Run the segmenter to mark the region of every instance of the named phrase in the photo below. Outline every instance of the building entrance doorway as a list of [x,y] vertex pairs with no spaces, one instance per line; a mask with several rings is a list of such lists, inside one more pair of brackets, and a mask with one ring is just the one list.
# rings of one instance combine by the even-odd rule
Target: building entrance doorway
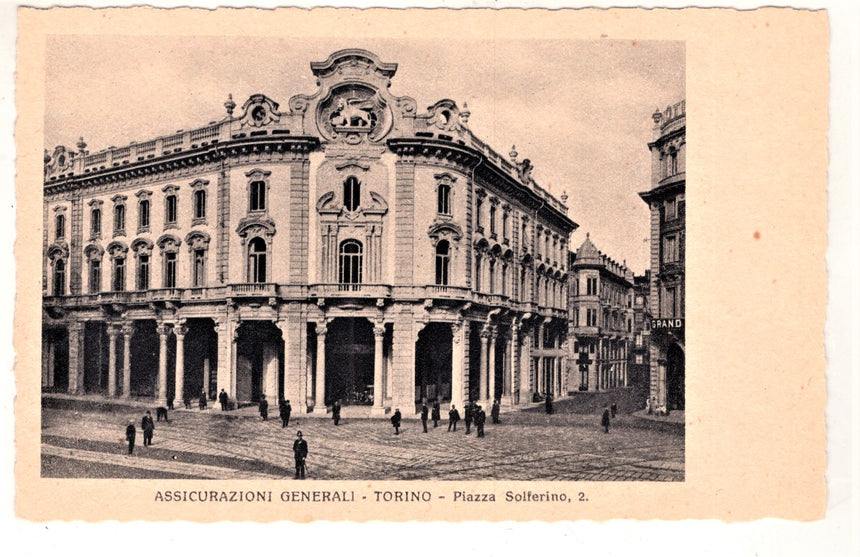
[[419,403],[424,399],[431,401],[435,400],[441,402],[451,400],[452,357],[452,334],[450,325],[446,323],[429,323],[419,334],[416,344],[415,373],[415,402]]
[[240,402],[259,402],[264,394],[271,405],[277,403],[280,394],[278,377],[283,374],[283,345],[280,329],[270,321],[243,321],[238,331],[236,366],[236,400]]
[[336,318],[327,327],[325,370],[325,404],[331,404],[338,399],[342,405],[372,405],[374,389],[374,340],[373,327],[370,321],[364,318]]
[[685,406],[685,358],[683,350],[676,344],[672,344],[667,351],[667,375],[666,379],[667,389],[667,408],[670,410],[684,410]]

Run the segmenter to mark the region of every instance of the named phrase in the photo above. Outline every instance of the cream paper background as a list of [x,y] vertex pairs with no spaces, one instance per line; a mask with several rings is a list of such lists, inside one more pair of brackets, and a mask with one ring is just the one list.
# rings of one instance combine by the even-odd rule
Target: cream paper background
[[[824,323],[826,306],[828,73],[828,24],[825,12],[772,9],[743,12],[728,10],[401,11],[383,10],[158,10],[20,9],[17,68],[17,290],[15,322],[16,514],[29,520],[251,520],[255,521],[364,520],[528,520],[713,518],[731,521],[773,517],[807,521],[822,518],[825,506],[825,394]],[[568,491],[587,491],[590,500],[585,506],[496,503],[482,508],[479,516],[469,504],[389,505],[361,502],[341,506],[264,504],[238,506],[153,503],[155,489],[288,489],[288,482],[218,482],[204,481],[43,479],[39,477],[40,391],[41,224],[42,128],[44,113],[44,39],[48,34],[194,34],[266,35],[273,29],[288,29],[293,36],[319,36],[347,17],[355,37],[439,37],[599,38],[686,41],[687,58],[688,155],[687,224],[687,383],[686,482],[673,484],[576,482]],[[560,482],[473,482],[474,489],[560,489]],[[313,482],[313,489],[356,489],[368,482]],[[423,487],[406,482],[372,482],[372,489]],[[470,486],[468,482],[441,482],[431,489],[450,491]]]

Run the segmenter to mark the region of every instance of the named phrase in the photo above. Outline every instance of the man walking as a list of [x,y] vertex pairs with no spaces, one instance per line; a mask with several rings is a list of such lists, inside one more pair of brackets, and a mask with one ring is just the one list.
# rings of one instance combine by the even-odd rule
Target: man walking
[[131,456],[133,455],[134,446],[135,444],[136,430],[133,420],[129,420],[126,430],[126,439],[128,443],[128,455]]
[[438,427],[438,422],[441,420],[440,407],[438,400],[433,402],[432,413],[432,419],[434,423],[434,428]]
[[291,408],[290,401],[288,400],[281,399],[279,406],[279,412],[282,423],[282,428],[288,427],[290,418]]
[[341,405],[339,400],[334,400],[332,407],[332,415],[333,421],[335,426],[338,426],[341,416]]
[[455,433],[456,431],[457,422],[460,420],[460,414],[453,403],[449,412],[448,432],[452,432],[452,426]]
[[199,410],[203,410],[207,408],[207,397],[206,392],[205,390],[201,390],[201,392],[199,396]]
[[499,418],[500,414],[500,402],[496,399],[493,403],[491,410],[492,424],[499,424],[500,422]]
[[224,389],[222,389],[218,397],[222,412],[226,411],[229,398],[227,394]]
[[297,431],[297,438],[294,442],[293,448],[295,461],[295,479],[305,479],[306,467],[305,463],[308,452],[308,447],[307,442],[303,440],[301,431]]
[[427,425],[429,410],[426,403],[422,403],[421,415],[421,419],[423,427],[423,432],[426,433],[428,432]]
[[401,423],[401,411],[397,408],[391,418],[391,422],[395,430],[395,435],[399,435],[399,431]]
[[480,405],[476,406],[474,419],[477,432],[477,437],[484,437],[484,426],[486,418],[486,414]]
[[266,399],[265,395],[261,395],[261,399],[259,405],[259,410],[261,417],[263,421],[267,421],[268,415],[268,402]]
[[545,410],[547,414],[552,414],[553,412],[553,398],[551,393],[547,392],[545,400]]
[[613,420],[616,416],[617,412],[617,404],[614,400],[610,408],[611,412],[611,417]]
[[604,408],[601,423],[605,430],[605,433],[608,434],[610,426],[610,411],[607,406],[607,404],[604,404]]
[[147,411],[145,416],[142,418],[141,425],[143,432],[144,446],[151,446],[154,429],[154,422],[151,416],[150,411]]
[[473,420],[474,414],[474,409],[472,401],[469,401],[466,406],[464,418],[466,430],[464,434],[469,435],[471,431],[471,425]]

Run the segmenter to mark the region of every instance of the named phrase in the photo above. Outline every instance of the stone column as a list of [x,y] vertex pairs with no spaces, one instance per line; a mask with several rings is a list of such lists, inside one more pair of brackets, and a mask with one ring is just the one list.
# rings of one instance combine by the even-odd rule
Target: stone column
[[123,338],[123,351],[122,382],[122,398],[129,399],[131,392],[131,383],[130,379],[131,373],[131,361],[130,350],[133,331],[133,326],[130,323],[122,328]]
[[317,323],[316,327],[317,337],[316,371],[315,384],[315,398],[314,413],[326,413],[325,396],[325,344],[327,328],[325,323]]
[[55,376],[56,354],[56,345],[53,340],[49,342],[48,350],[47,373],[47,385],[49,388],[53,388],[55,383]]
[[175,377],[174,400],[174,404],[178,407],[184,399],[184,376],[185,372],[184,351],[184,339],[187,332],[187,328],[184,321],[179,321],[174,328],[174,333],[176,337]]
[[488,403],[495,399],[495,395],[496,391],[495,387],[496,383],[496,349],[497,333],[492,331],[489,339],[488,362],[488,389],[487,396],[483,399]]
[[383,373],[383,344],[385,332],[385,327],[380,324],[373,328],[374,338],[374,394],[373,407],[371,413],[373,415],[380,415],[384,414],[384,401],[385,393],[383,384],[384,380]]
[[489,341],[490,333],[489,329],[485,327],[480,334],[481,350],[481,360],[479,384],[479,400],[483,401],[487,400],[488,387],[487,383],[489,367],[488,369],[489,358],[488,341]]
[[48,338],[47,332],[43,330],[42,335],[42,348],[41,355],[42,363],[41,386],[43,390],[48,386],[48,361],[51,342]]
[[156,404],[162,406],[166,406],[167,394],[167,339],[170,329],[167,325],[161,324],[156,328],[159,335],[159,356],[156,399]]
[[68,329],[69,354],[68,375],[68,394],[82,394],[83,388],[84,360],[84,348],[83,344],[84,330],[84,324],[81,322],[74,322],[69,324]]
[[233,354],[233,323],[229,316],[223,320],[216,322],[215,329],[218,339],[217,338],[218,353],[216,375],[216,393],[210,393],[210,384],[203,384],[207,394],[207,397],[211,399],[213,394],[217,402],[217,397],[221,390],[229,391],[231,388],[231,377],[233,373],[233,364],[232,360]]
[[[202,389],[208,393],[211,381],[211,364],[210,360],[207,355],[203,360],[203,376]],[[192,393],[192,399],[196,397],[200,393]]]
[[115,397],[117,388],[116,375],[116,343],[119,332],[113,325],[108,325],[107,330],[109,343],[108,356],[108,397]]
[[[464,394],[463,389],[466,361],[466,354],[464,337],[468,328],[463,322],[459,322],[452,325],[452,378],[451,403],[456,405],[459,411],[463,409]],[[443,417],[446,412],[442,411]]]

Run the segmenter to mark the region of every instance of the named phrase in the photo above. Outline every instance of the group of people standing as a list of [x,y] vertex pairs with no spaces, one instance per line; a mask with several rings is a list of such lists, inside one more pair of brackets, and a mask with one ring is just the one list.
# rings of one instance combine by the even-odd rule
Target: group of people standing
[[[471,427],[474,422],[477,433],[477,437],[484,437],[484,425],[486,421],[486,413],[481,406],[470,400],[465,407],[464,412],[464,419],[466,430],[466,435],[471,434]],[[452,405],[449,411],[448,430],[456,432],[457,424],[461,419],[460,414],[455,405]],[[491,418],[493,424],[500,424],[500,402],[494,399],[491,409]]]
[[[150,411],[147,410],[141,421],[141,428],[143,432],[143,442],[144,446],[151,446],[154,433],[155,425]],[[132,457],[134,449],[137,431],[133,420],[129,420],[126,430],[126,441],[128,445],[128,455]]]

